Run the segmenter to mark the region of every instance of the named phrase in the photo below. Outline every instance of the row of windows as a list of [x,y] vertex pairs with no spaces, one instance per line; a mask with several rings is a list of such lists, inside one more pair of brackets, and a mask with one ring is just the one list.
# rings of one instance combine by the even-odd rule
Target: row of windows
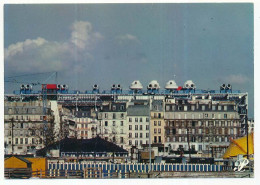
[[43,120],[43,116],[37,116],[33,115],[35,116],[29,116],[17,115],[12,117],[14,118],[12,119],[17,120],[28,120],[26,121],[33,120],[41,120],[42,121]]
[[[124,134],[124,133],[123,129],[120,129],[120,132],[114,131],[112,131],[112,134],[120,134],[118,133],[123,134]],[[108,129],[105,129],[104,133],[107,134],[108,134]]]
[[158,136],[154,136],[154,141],[152,142],[157,143],[161,143],[162,142],[161,137],[161,136],[156,137]]
[[[134,134],[135,138],[139,138],[137,137],[142,138],[143,138],[143,133],[138,133],[140,134],[136,133],[135,132],[135,136]],[[132,138],[133,137],[133,133],[129,133],[129,138]],[[146,133],[145,136],[147,138],[149,138],[149,133]]]
[[[192,137],[188,137],[191,139],[188,141],[193,142],[229,142],[229,137],[225,136],[204,136],[206,137],[198,136],[194,136]],[[183,136],[180,136],[176,137],[167,137],[167,142],[187,142],[187,137]]]
[[[189,134],[212,134],[223,135],[221,134],[230,135],[234,135],[232,134],[236,135],[238,133],[239,133],[240,128],[216,128],[208,129],[210,128],[206,128],[202,129],[189,129]],[[167,135],[174,134],[172,135],[179,134],[187,134],[187,129],[183,128],[181,129],[177,129],[173,128],[175,129],[166,129],[166,133]]]
[[144,144],[143,142],[141,139],[140,141],[136,140],[134,142],[131,140],[129,140],[129,145],[139,146],[140,145],[145,144],[149,144],[149,142],[147,139]]
[[[117,119],[118,118],[116,113],[113,113],[112,115],[112,119]],[[121,113],[119,118],[124,119],[125,117],[124,113]],[[108,113],[104,113],[104,118],[107,119],[108,119]]]
[[153,116],[153,118],[162,118],[162,117],[161,113],[154,113]]
[[219,111],[236,110],[236,106],[232,105],[210,105],[212,104],[205,105],[201,105],[198,104],[194,105],[166,105],[165,110],[168,111],[191,111],[200,110],[204,111],[206,110]]
[[[124,121],[120,121],[120,126],[124,126]],[[116,121],[113,121],[112,124],[114,126],[116,126]],[[108,126],[108,121],[105,121],[105,126]]]
[[[143,125],[139,125],[139,129],[138,129],[138,125],[135,125],[135,130],[139,130],[143,130]],[[149,125],[146,125],[145,130],[149,130]],[[129,130],[132,130],[132,125],[129,125]]]
[[158,134],[156,133],[160,134],[161,133],[161,129],[160,128],[158,129],[155,128],[154,130],[154,134]]
[[[13,136],[27,136],[28,138],[29,134],[31,136],[39,135],[37,136],[43,136],[43,131],[35,130],[29,130],[31,131],[27,130],[23,130],[23,131],[18,130],[14,130],[13,132]],[[12,135],[12,131],[10,130],[6,131],[5,132],[5,136],[10,136]]]
[[[124,143],[124,139],[125,138],[121,137],[120,136],[119,141],[122,145]],[[110,138],[110,141],[115,142],[113,143],[117,142],[117,141],[116,137],[112,137],[112,141]],[[106,139],[104,140],[109,141],[109,138],[107,137],[104,138]],[[122,148],[124,147],[122,146],[121,146]]]
[[240,127],[241,125],[241,123],[240,122],[226,121],[203,121],[205,122],[201,121],[190,121],[186,122],[182,121],[180,122],[176,121],[178,122],[172,121],[168,121],[167,124],[167,126],[172,127],[199,127],[204,126],[209,127],[207,126],[222,127]]
[[[138,118],[140,119],[136,118],[134,120],[136,122],[143,122],[143,118]],[[133,119],[134,118],[129,118],[129,122],[133,122]],[[149,118],[146,118],[146,122],[149,122]]]
[[161,121],[156,122],[158,121],[154,121],[154,126],[157,126],[157,122],[159,127],[160,125],[161,127]]
[[[24,114],[25,113],[29,114],[30,113],[35,114],[36,113],[36,109],[34,108],[24,108],[20,109],[22,108],[18,109],[20,108],[8,108],[8,114],[20,114],[20,111],[23,109]],[[28,110],[31,109],[31,111]]]
[[[33,138],[30,140],[27,138],[14,138],[14,144],[43,144],[43,142],[42,138],[38,139]],[[13,139],[9,138],[8,143],[11,144],[12,144],[12,140]]]

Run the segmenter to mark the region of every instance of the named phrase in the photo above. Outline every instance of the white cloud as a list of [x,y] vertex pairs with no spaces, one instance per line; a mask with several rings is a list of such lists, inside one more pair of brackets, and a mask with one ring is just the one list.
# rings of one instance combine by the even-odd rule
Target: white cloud
[[235,84],[241,84],[239,85],[247,83],[249,80],[250,79],[246,76],[241,74],[232,74],[224,78],[224,81],[228,83]]
[[40,37],[38,37],[38,38],[34,40],[28,39],[23,42],[19,42],[15,44],[11,44],[6,50],[5,48],[5,58],[9,58],[18,54],[21,54],[27,50],[29,50],[40,46],[46,43],[47,41],[44,39]]
[[28,39],[23,42],[19,42],[11,45],[5,49],[5,72],[10,74],[40,72],[51,71],[56,70],[54,71],[66,70],[71,71],[75,68],[75,64],[80,65],[76,68],[79,69],[84,65],[83,62],[86,62],[92,59],[91,51],[95,46],[103,37],[100,33],[94,32],[91,23],[82,21],[77,21],[72,24],[72,28],[71,37],[64,42],[48,41],[43,38],[39,37],[36,39]]
[[93,31],[91,23],[82,21],[77,21],[79,22],[74,22],[71,28],[72,30],[71,37],[70,41],[78,48],[82,50],[92,47],[96,42],[97,41],[103,38],[101,34]]
[[120,35],[116,37],[116,41],[117,40],[119,44],[125,44],[123,43],[133,42],[140,43],[140,42],[137,37],[130,34],[126,34],[124,35]]

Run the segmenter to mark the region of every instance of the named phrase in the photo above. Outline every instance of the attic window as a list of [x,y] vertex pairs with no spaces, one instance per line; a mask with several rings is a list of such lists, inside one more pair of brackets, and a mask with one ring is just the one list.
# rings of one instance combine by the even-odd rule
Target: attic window
[[116,110],[116,106],[114,104],[112,107],[112,110]]

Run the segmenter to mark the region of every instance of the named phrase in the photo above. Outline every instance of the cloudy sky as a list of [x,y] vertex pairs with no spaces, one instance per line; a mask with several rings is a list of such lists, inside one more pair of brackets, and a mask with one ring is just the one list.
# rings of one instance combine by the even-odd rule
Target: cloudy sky
[[[253,117],[254,60],[253,47],[253,14],[253,4],[248,3],[238,4],[226,4],[217,3],[213,4],[110,4],[52,5],[4,5],[4,65],[5,77],[54,71],[58,71],[58,82],[68,84],[71,89],[90,90],[92,85],[96,83],[100,85],[101,89],[109,89],[113,83],[120,83],[126,90],[133,80],[140,80],[145,87],[152,80],[158,80],[162,88],[169,79],[174,79],[181,87],[186,80],[193,80],[198,89],[218,89],[222,83],[231,83],[234,89],[249,93],[249,116]],[[19,84],[5,83],[5,93],[19,88]],[[42,83],[48,76],[41,75],[31,77],[26,77]],[[23,77],[19,81],[29,81]]]

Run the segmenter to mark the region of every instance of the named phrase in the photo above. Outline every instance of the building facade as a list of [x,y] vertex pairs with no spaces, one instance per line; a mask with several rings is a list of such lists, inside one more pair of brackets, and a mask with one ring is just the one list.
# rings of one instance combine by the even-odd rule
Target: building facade
[[[4,118],[5,151],[5,154],[21,154],[34,153],[36,149],[40,149],[44,147],[47,141],[46,136],[53,134],[53,116],[50,108],[47,108],[47,116],[43,114],[42,102],[34,101],[36,102],[5,102],[4,113],[5,113]],[[46,130],[44,129],[45,125],[46,120]]]

